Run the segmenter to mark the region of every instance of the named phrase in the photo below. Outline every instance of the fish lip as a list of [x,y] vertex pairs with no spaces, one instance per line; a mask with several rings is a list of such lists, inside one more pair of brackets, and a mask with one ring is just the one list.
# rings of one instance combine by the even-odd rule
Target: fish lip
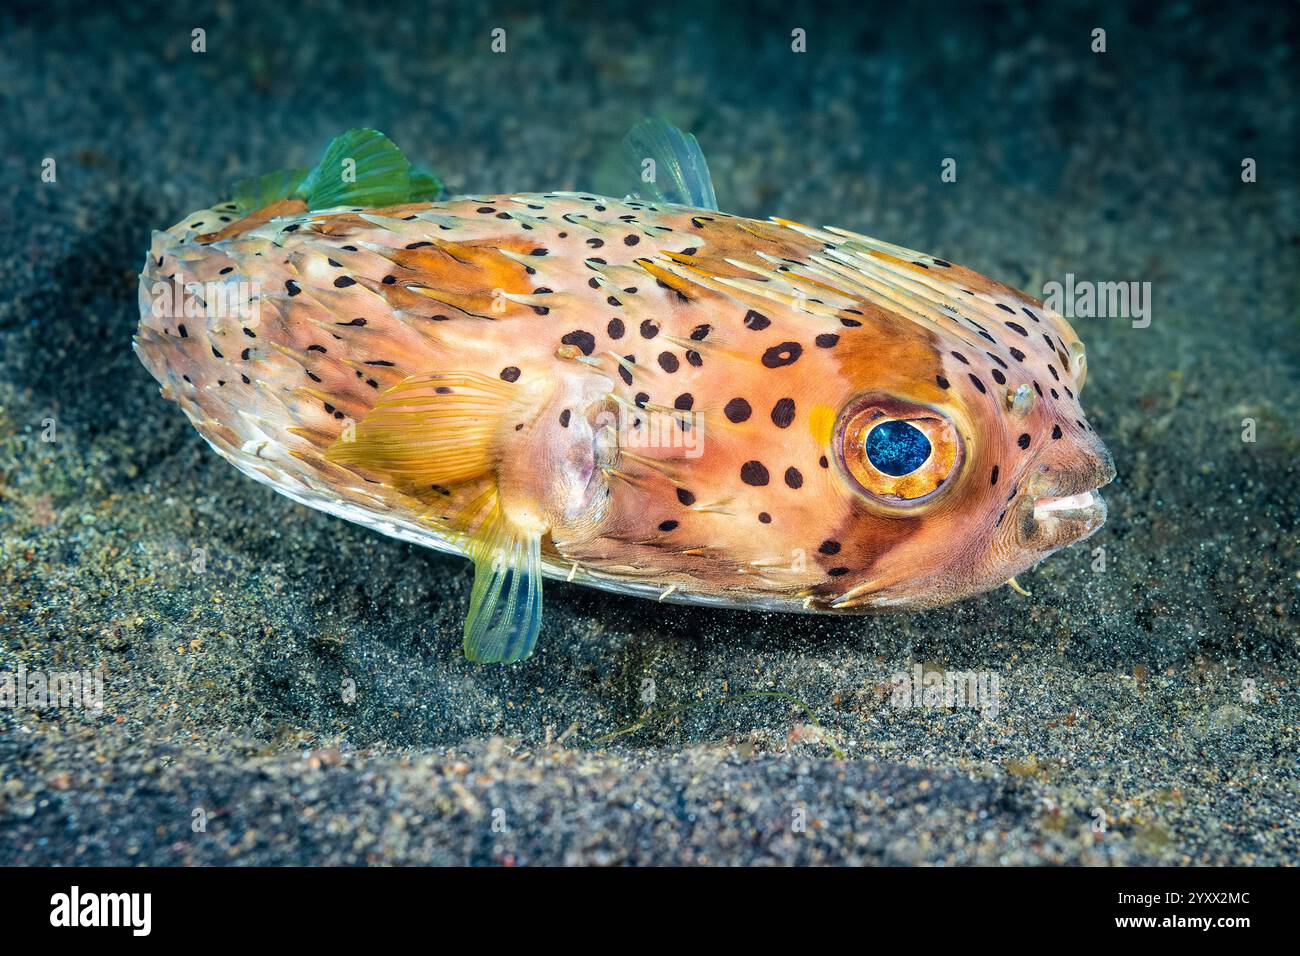
[[1041,495],[1027,500],[1027,526],[1022,524],[1022,541],[1027,544],[1032,541],[1037,547],[1052,551],[1071,543],[1086,538],[1102,527],[1108,516],[1108,509],[1105,501],[1095,488],[1086,491],[1064,496]]
[[1062,496],[1045,495],[1034,498],[1032,504],[1032,511],[1035,521],[1042,522],[1049,519],[1085,519],[1095,516],[1100,512],[1104,516],[1106,509],[1105,502],[1096,489],[1092,489],[1079,493]]

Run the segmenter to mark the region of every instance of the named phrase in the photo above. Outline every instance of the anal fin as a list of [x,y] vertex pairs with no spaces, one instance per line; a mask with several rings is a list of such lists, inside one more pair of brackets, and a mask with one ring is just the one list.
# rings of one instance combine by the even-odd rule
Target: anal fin
[[475,564],[475,575],[470,604],[464,627],[464,653],[468,660],[481,663],[512,663],[531,656],[540,630],[542,618],[542,581],[540,547],[541,534],[517,530],[498,512],[472,536],[469,550]]

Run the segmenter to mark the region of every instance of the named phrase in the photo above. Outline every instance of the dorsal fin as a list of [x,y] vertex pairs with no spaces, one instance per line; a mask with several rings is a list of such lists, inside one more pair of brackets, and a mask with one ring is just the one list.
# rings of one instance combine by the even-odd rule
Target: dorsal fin
[[622,140],[615,171],[609,174],[610,194],[631,196],[643,200],[717,210],[718,206],[707,162],[696,138],[662,119],[645,119],[633,127]]
[[330,141],[319,163],[309,168],[285,169],[240,181],[234,188],[234,200],[240,213],[246,215],[283,199],[301,199],[312,210],[349,206],[376,208],[404,203],[436,200],[442,193],[442,184],[433,174],[411,164],[394,143],[383,134],[373,129],[357,128],[348,131]]

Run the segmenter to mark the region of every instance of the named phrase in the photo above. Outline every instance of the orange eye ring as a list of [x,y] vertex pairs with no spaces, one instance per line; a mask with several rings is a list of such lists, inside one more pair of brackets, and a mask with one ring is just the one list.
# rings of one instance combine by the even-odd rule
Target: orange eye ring
[[[930,501],[946,487],[963,460],[963,448],[957,430],[949,419],[935,408],[873,393],[850,403],[841,414],[835,432],[835,451],[841,465],[861,492],[868,497],[887,505],[909,507]],[[921,463],[911,468],[905,458],[900,467],[891,467],[878,458],[874,464],[868,453],[868,444],[882,445],[871,436],[882,424],[898,435],[906,431],[912,444],[910,454]],[[895,428],[888,423],[906,423],[907,429]]]

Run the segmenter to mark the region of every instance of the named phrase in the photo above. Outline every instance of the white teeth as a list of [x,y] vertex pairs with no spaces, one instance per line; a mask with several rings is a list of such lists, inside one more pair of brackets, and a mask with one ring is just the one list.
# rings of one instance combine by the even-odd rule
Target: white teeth
[[1036,500],[1034,504],[1034,516],[1036,520],[1041,520],[1055,512],[1081,510],[1087,510],[1095,504],[1095,497],[1092,491],[1079,494],[1057,498],[1047,497]]

